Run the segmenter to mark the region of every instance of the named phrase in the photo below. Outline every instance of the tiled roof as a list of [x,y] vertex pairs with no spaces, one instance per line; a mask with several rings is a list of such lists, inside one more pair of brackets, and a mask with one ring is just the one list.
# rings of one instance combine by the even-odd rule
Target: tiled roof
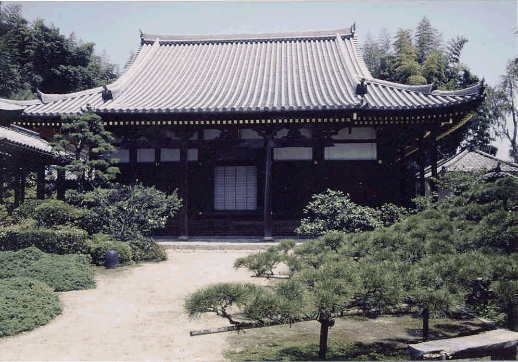
[[20,127],[12,126],[14,127],[0,127],[0,146],[6,143],[10,145],[48,154],[53,154],[52,147],[49,143],[40,137],[38,133],[28,130],[24,129]]
[[[503,160],[502,160],[491,155],[478,150],[465,150],[450,158],[442,160],[438,162],[438,172],[454,171],[463,171],[467,172],[482,171],[486,170],[487,171],[494,170],[499,165],[501,172],[507,173],[518,174],[518,164]],[[425,177],[431,177],[431,171],[429,166],[425,172]]]
[[366,79],[368,93],[364,97],[365,104],[362,108],[377,110],[423,109],[445,107],[480,99],[481,88],[480,84],[464,90],[450,92],[432,91],[431,86],[411,86],[373,79],[362,58],[354,30],[349,28],[330,31],[246,35],[210,36],[174,36],[142,34],[139,52],[125,73],[108,87],[114,98],[103,101],[101,88],[62,95],[50,95],[40,94],[40,104],[26,106],[23,114],[38,116],[51,116],[84,111],[88,105],[95,111],[101,113],[206,113],[335,110],[360,109],[361,99],[355,92],[361,79]]

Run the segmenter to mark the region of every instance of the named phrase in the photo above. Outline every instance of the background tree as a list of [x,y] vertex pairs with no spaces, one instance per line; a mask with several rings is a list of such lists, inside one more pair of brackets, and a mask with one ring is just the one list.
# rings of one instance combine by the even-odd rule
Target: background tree
[[105,84],[117,77],[117,69],[107,61],[106,56],[100,56],[95,54],[93,43],[84,43],[76,39],[74,35],[66,37],[54,26],[45,24],[40,18],[31,24],[23,18],[21,6],[8,4],[0,6],[0,71],[1,79],[5,81],[0,86],[0,96],[11,98],[35,98],[36,88],[47,93],[64,93],[91,88]]
[[518,162],[518,122],[517,109],[515,101],[516,93],[516,88],[518,84],[518,57],[508,62],[506,69],[506,73],[502,76],[502,80],[495,92],[493,98],[493,106],[500,110],[498,114],[496,131],[498,136],[507,141],[510,147],[509,154],[514,161],[514,162]]

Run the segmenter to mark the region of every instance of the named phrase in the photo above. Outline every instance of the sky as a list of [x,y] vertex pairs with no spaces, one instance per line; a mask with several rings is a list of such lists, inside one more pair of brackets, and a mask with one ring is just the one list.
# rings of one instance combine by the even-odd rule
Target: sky
[[[66,35],[74,33],[77,38],[95,43],[98,54],[105,52],[111,62],[119,65],[122,69],[132,51],[136,50],[140,43],[139,29],[146,33],[165,34],[220,34],[326,30],[347,27],[355,23],[361,42],[369,34],[375,38],[384,28],[393,35],[399,28],[414,28],[424,15],[429,18],[433,26],[439,30],[444,41],[461,34],[469,39],[464,49],[461,60],[477,75],[493,85],[498,82],[508,60],[517,55],[517,0],[350,0],[346,1],[243,1],[235,2],[225,1],[155,2],[97,1],[81,2],[77,1],[57,2],[5,2],[21,4],[24,16],[30,21],[40,18],[55,25]],[[498,141],[499,156],[507,157],[506,152]]]

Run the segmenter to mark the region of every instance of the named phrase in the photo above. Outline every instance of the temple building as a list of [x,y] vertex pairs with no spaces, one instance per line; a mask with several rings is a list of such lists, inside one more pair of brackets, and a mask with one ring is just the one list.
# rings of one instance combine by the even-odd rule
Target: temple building
[[434,91],[432,85],[412,86],[374,79],[364,63],[354,27],[330,31],[246,35],[182,36],[141,34],[140,48],[123,73],[116,81],[103,87],[67,94],[42,94],[33,101],[0,100],[5,104],[24,109],[9,118],[9,123],[34,130],[48,138],[59,131],[62,115],[92,111],[101,116],[106,126],[117,138],[120,181],[126,183],[142,182],[168,192],[177,189],[184,201],[183,213],[167,232],[184,236],[195,235],[262,235],[267,239],[293,232],[303,208],[313,194],[331,188],[346,191],[356,203],[375,205],[386,202],[404,203],[414,194],[415,172],[407,170],[410,162],[418,163],[422,193],[425,185],[425,167],[430,165],[432,175],[437,173],[437,144],[467,124],[483,97],[483,84],[456,91]]

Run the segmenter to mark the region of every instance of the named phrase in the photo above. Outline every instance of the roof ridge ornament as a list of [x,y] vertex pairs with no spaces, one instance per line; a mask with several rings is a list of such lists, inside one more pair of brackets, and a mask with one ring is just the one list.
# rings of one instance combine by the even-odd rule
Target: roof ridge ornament
[[353,36],[355,35],[356,31],[356,22],[353,22],[352,26],[350,27],[350,31]]
[[145,40],[144,34],[142,30],[142,29],[139,28],[139,34],[141,42],[141,45],[143,45]]
[[365,101],[365,95],[368,94],[368,90],[366,80],[365,78],[361,78],[360,83],[357,84],[356,89],[356,95],[361,97],[360,106],[361,107],[363,107],[367,105],[367,104]]

